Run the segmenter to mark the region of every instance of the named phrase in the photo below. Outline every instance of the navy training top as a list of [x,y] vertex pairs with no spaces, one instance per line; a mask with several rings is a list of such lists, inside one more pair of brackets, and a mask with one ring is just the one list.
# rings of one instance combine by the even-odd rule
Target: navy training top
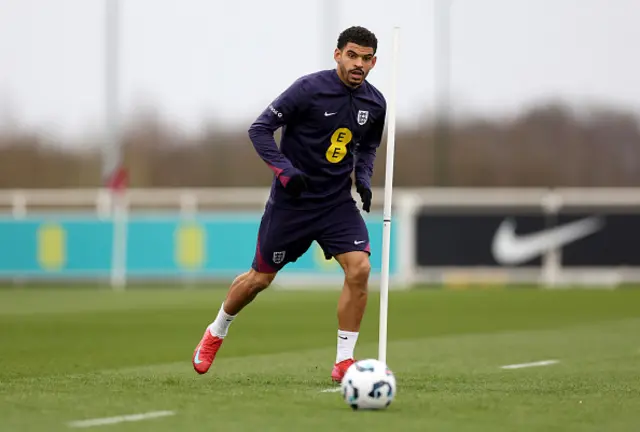
[[[318,208],[351,199],[351,173],[355,170],[356,181],[370,188],[376,151],[381,142],[386,114],[386,101],[381,92],[366,80],[356,88],[351,88],[341,81],[335,69],[329,69],[302,76],[275,99],[249,127],[249,136],[258,154],[274,172],[269,201],[273,206],[300,209]],[[308,190],[295,199],[284,191],[284,186],[296,171],[302,171],[309,177]],[[282,127],[280,149],[276,144],[273,132]]]

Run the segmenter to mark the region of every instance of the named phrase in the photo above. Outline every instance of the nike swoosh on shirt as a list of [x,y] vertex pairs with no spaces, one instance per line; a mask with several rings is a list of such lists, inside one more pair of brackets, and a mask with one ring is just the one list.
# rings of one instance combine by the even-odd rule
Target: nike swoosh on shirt
[[514,220],[510,218],[505,219],[498,228],[494,236],[492,246],[492,253],[497,262],[501,264],[521,264],[541,255],[551,249],[558,248],[588,236],[600,230],[604,223],[602,219],[597,217],[590,217],[560,226],[529,234],[518,236],[515,231],[516,224]]
[[331,113],[325,112],[324,115],[328,117],[328,116],[332,116],[338,113],[336,112]]

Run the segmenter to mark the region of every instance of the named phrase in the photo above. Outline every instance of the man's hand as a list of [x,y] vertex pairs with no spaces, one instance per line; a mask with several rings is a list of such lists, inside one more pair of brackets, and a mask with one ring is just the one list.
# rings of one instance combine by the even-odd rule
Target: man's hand
[[290,195],[294,197],[299,197],[303,191],[304,192],[308,190],[308,177],[303,173],[297,170],[289,179],[284,187],[285,191]]
[[372,191],[367,187],[360,183],[356,183],[356,189],[360,196],[362,200],[363,206],[363,210],[367,212],[371,212],[370,211],[372,196]]

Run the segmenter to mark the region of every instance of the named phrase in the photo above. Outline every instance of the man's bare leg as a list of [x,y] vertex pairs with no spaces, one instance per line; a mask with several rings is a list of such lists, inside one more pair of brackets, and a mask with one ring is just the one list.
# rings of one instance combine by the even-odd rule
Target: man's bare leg
[[338,303],[337,315],[338,319],[338,335],[336,359],[336,365],[346,360],[353,360],[355,347],[358,337],[362,320],[365,312],[368,296],[368,281],[370,273],[369,255],[365,252],[355,251],[336,256],[336,260],[341,264],[345,274],[344,285]]
[[260,273],[251,268],[250,270],[236,277],[229,289],[227,296],[220,309],[218,315],[209,328],[212,334],[222,338],[226,336],[229,326],[237,314],[255,299],[258,294],[269,286],[275,277],[276,273]]
[[252,269],[236,277],[228,291],[227,296],[220,308],[216,318],[207,328],[204,335],[195,350],[193,356],[193,365],[195,370],[201,374],[206,373],[209,369],[221,345],[223,340],[226,336],[229,328],[234,319],[241,310],[253,301],[258,294],[269,286],[275,277],[275,273],[260,273]]

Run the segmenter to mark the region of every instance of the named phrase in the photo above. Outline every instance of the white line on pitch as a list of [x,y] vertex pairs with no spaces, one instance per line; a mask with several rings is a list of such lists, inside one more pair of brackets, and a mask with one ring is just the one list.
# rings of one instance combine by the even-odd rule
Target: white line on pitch
[[175,415],[175,412],[171,411],[157,411],[145,413],[103,418],[74,421],[67,424],[71,427],[83,428],[127,422],[132,422]]
[[555,364],[559,362],[559,360],[543,360],[545,361],[532,362],[528,363],[514,364],[509,365],[501,366],[502,369],[517,369],[530,367],[534,367],[551,365]]
[[323,393],[331,393],[340,392],[341,390],[341,388],[339,387],[334,387],[326,389],[320,391]]

